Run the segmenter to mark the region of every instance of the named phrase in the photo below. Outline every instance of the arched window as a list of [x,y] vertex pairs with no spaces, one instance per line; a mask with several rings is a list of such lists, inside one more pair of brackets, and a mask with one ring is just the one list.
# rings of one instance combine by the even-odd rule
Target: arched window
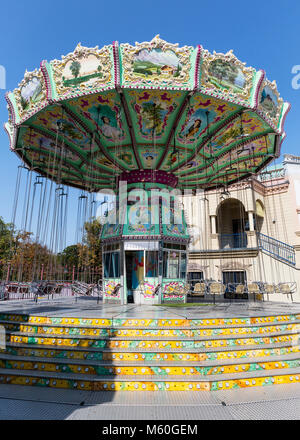
[[228,248],[243,248],[247,247],[247,238],[246,231],[248,227],[248,215],[245,210],[243,203],[237,199],[229,198],[220,203],[217,212],[217,231],[219,235],[219,244],[221,249]]

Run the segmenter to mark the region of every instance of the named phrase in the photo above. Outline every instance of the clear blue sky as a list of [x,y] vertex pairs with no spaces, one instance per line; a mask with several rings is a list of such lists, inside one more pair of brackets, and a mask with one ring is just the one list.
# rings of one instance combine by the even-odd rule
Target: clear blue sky
[[[225,52],[232,49],[238,58],[257,69],[261,68],[266,71],[269,80],[275,79],[282,98],[292,104],[292,108],[287,118],[285,128],[287,136],[282,149],[282,153],[300,154],[300,90],[294,90],[291,85],[292,75],[291,70],[294,65],[300,65],[300,35],[299,30],[300,2],[296,0],[274,1],[253,0],[249,2],[236,1],[162,0],[139,1],[133,0],[122,1],[92,0],[86,1],[52,0],[48,2],[37,0],[15,0],[1,2],[0,51],[0,65],[5,66],[7,77],[6,86],[7,90],[13,90],[23,78],[25,69],[32,70],[39,66],[41,60],[51,60],[73,51],[78,42],[91,47],[109,44],[116,40],[121,43],[149,41],[157,34],[169,42],[195,46],[199,44],[210,51]],[[18,158],[9,150],[7,137],[4,130],[0,130],[0,189],[0,216],[10,222]],[[6,103],[4,98],[5,90],[0,90],[0,117],[2,125],[7,119]],[[70,215],[70,232],[74,226],[75,206],[73,215]]]

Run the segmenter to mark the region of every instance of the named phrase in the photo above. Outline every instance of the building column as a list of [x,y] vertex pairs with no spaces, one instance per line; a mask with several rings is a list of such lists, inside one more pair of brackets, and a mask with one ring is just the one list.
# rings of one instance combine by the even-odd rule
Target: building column
[[255,228],[254,230],[254,212],[252,211],[248,211],[249,228],[250,233],[251,232],[254,232]]
[[255,248],[258,246],[257,239],[255,231],[254,222],[254,212],[252,211],[248,211],[249,229],[249,231],[247,231],[247,247],[251,248]]
[[214,235],[216,235],[216,221],[217,217],[216,215],[212,215],[210,216],[211,220],[211,233]]

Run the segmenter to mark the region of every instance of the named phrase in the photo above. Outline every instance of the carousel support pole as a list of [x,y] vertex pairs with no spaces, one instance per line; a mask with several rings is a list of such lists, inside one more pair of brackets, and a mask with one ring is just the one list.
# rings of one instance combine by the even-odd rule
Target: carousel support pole
[[160,274],[158,278],[158,283],[160,286],[158,293],[158,304],[161,304],[162,302],[162,277]]
[[120,282],[121,286],[120,290],[121,300],[121,305],[127,304],[127,298],[125,298],[125,292],[127,296],[127,289],[125,289],[125,285],[124,284],[125,280],[126,268],[125,254],[124,243],[121,242],[120,247],[120,267],[122,271],[120,275]]
[[74,283],[75,277],[75,265],[73,265],[72,276],[72,285]]
[[12,264],[8,263],[8,266],[6,280],[6,285],[9,281],[10,273],[11,265]]
[[120,289],[121,293],[120,291],[121,301],[121,305],[124,305],[125,304],[125,300],[124,296],[125,292],[124,285],[124,277],[122,274],[120,277],[120,281],[121,287]]
[[158,304],[162,304],[162,288],[163,262],[163,243],[161,240],[159,243],[158,262],[158,282],[160,285],[160,287],[158,293]]

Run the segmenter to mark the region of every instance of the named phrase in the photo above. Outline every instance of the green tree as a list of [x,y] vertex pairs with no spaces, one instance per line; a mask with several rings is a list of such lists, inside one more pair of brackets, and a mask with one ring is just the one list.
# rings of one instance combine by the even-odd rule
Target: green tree
[[231,63],[230,62],[219,59],[212,61],[209,67],[209,73],[219,79],[220,81],[225,80],[229,81],[234,84],[235,79],[238,74],[238,68]]
[[176,72],[174,73],[174,77],[178,77],[179,76],[182,69],[181,65],[179,63],[177,66]]
[[163,109],[161,105],[162,104],[157,104],[149,102],[143,105],[142,113],[146,124],[145,124],[147,128],[151,130],[155,130],[159,132],[162,128],[163,116]]
[[75,266],[77,267],[79,263],[79,248],[77,244],[67,246],[62,252],[58,254],[58,257],[60,264],[69,266],[70,267]]
[[81,65],[80,64],[78,61],[73,61],[70,67],[70,69],[74,77],[76,78],[78,77]]
[[5,223],[2,217],[0,217],[0,278],[1,280],[4,276],[5,267],[9,261],[11,255],[11,251],[14,246],[14,242],[13,229],[12,225],[8,223]]
[[79,253],[80,263],[86,265],[92,266],[100,264],[101,260],[101,236],[102,226],[100,222],[96,219],[90,222],[86,222],[84,226],[85,231],[83,239],[83,243],[79,247]]
[[11,259],[10,257],[11,266],[14,272],[14,278],[20,279],[22,281],[29,282],[33,279],[39,279],[41,274],[42,264],[44,267],[44,279],[52,275],[46,271],[49,271],[51,266],[56,267],[56,256],[51,253],[48,248],[34,241],[31,233],[24,231],[17,231],[14,236],[13,242],[13,246],[11,250]]
[[100,272],[100,268],[102,264],[101,237],[102,226],[98,220],[94,219],[94,220],[90,222],[86,222],[84,226],[85,231],[82,243],[78,244],[79,260],[79,265],[83,271],[87,274],[83,277],[92,282],[96,282],[99,276],[101,276]]

